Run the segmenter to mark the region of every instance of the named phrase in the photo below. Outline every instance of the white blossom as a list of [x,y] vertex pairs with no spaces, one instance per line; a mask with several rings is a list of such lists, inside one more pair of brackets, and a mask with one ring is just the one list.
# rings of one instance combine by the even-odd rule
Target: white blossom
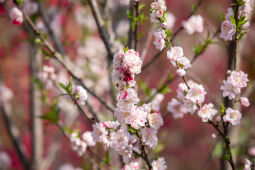
[[153,170],[166,170],[167,168],[166,163],[164,159],[164,158],[161,157],[159,158],[158,159],[153,161],[152,164],[152,166]]
[[202,118],[203,122],[207,122],[208,120],[212,120],[217,113],[217,110],[214,109],[214,105],[211,103],[207,104],[206,104],[198,110],[198,115]]
[[238,110],[234,110],[231,108],[227,108],[226,113],[223,118],[223,119],[225,122],[229,122],[234,126],[240,124],[241,118],[242,120],[242,115]]
[[146,127],[141,129],[142,137],[142,142],[144,143],[151,148],[155,148],[157,145],[158,140],[156,134],[157,134],[157,130],[153,128],[148,128]]
[[186,31],[188,34],[192,34],[196,32],[201,32],[199,33],[203,32],[204,27],[203,24],[203,20],[202,16],[198,15],[194,15],[192,16],[188,19],[189,20],[183,22],[183,26]]

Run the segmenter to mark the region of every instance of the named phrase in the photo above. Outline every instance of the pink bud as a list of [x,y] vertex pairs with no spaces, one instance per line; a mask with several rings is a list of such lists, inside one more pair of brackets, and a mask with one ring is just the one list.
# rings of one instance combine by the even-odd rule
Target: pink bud
[[185,76],[186,72],[184,69],[178,69],[177,72],[178,75],[182,77]]
[[248,152],[251,156],[255,157],[255,147],[250,147],[252,148],[249,148]]
[[246,107],[248,107],[250,104],[248,98],[244,97],[243,98],[242,96],[240,100],[242,105]]

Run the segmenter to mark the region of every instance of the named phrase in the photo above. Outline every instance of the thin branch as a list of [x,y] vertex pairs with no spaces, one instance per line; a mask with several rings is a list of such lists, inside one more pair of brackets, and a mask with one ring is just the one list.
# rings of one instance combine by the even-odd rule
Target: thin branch
[[65,56],[66,53],[63,47],[57,38],[52,28],[51,27],[50,21],[48,16],[47,15],[45,10],[44,7],[43,3],[40,1],[38,2],[39,10],[39,11],[42,17],[50,37],[52,40],[56,48],[60,53],[63,56]]

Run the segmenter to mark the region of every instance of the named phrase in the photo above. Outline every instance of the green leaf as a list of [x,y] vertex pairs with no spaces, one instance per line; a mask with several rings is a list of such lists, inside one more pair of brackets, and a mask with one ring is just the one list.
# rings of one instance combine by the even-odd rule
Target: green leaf
[[136,134],[136,129],[132,128],[134,127],[129,126],[128,129],[128,131],[132,134]]
[[32,80],[37,86],[41,91],[43,89],[43,85],[37,77],[33,77],[35,78],[32,78]]
[[125,48],[123,48],[123,52],[125,53],[130,49],[127,47]]
[[216,144],[212,153],[212,156],[215,158],[220,158],[223,152],[223,145],[221,141]]
[[196,5],[192,4],[192,8],[191,6],[192,10],[191,8],[193,14],[196,10]]
[[110,163],[110,153],[109,149],[106,153],[105,160],[104,161],[106,165],[109,165]]
[[193,52],[194,50],[195,55],[199,55],[202,51],[204,47],[204,45],[200,43],[197,45],[199,46],[193,47]]
[[41,45],[42,43],[41,39],[40,38],[36,38],[34,41],[35,43]]
[[63,83],[59,82],[59,86],[66,91],[67,91],[67,89],[65,85]]
[[143,4],[140,4],[138,8],[139,11],[143,9],[145,6],[144,2]]
[[234,17],[232,16],[231,15],[231,20],[234,25],[236,26],[236,21]]
[[48,57],[51,57],[51,54],[45,50],[43,49],[41,50],[44,55]]
[[69,82],[66,88],[67,91],[70,95],[72,92],[72,77],[70,77]]
[[171,91],[171,89],[167,86],[165,86],[160,93],[163,94],[170,93]]
[[155,155],[162,151],[163,149],[164,151],[164,145],[161,143],[157,145],[153,151],[154,156]]
[[23,0],[14,0],[14,2],[18,4],[22,4],[23,2]]
[[222,107],[220,111],[222,115],[225,113],[226,108],[223,103],[221,106]]
[[52,104],[51,109],[51,111],[50,111],[45,114],[39,117],[41,118],[41,119],[49,121],[49,122],[54,124],[58,122],[59,120],[59,116],[60,110],[57,105],[58,101],[55,99]]
[[225,154],[223,158],[225,160],[229,161],[231,156],[231,154],[230,149],[227,149]]
[[126,11],[127,17],[131,20],[133,20],[134,17],[132,12],[129,10]]

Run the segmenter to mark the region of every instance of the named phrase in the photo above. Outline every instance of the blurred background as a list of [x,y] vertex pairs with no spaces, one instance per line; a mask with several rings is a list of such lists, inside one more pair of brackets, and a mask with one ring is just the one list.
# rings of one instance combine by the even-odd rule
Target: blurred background
[[[71,0],[42,0],[44,12],[48,15],[48,22],[54,33],[55,37],[62,46],[61,50],[69,57],[68,62],[72,63],[71,67],[75,74],[81,76],[86,84],[105,100],[111,102],[108,74],[108,69],[106,56],[107,52],[97,30],[97,28],[89,7],[85,0],[85,5],[79,1]],[[171,91],[166,94],[161,105],[161,113],[164,117],[164,124],[159,133],[159,146],[150,153],[165,157],[168,168],[172,170],[200,170],[204,169],[211,170],[220,169],[221,145],[218,138],[212,138],[212,134],[216,132],[212,127],[202,122],[200,118],[195,115],[186,114],[183,119],[175,119],[166,109],[167,104],[176,94],[177,84],[182,81],[177,79],[168,86]],[[14,5],[11,1],[0,3],[0,68],[4,84],[14,93],[10,103],[12,107],[12,117],[20,133],[21,142],[27,155],[31,157],[31,118],[30,114],[32,102],[30,96],[32,79],[30,57],[36,54],[33,50],[35,45],[28,33],[26,26],[19,27],[11,24],[8,14],[9,9]],[[208,95],[206,100],[220,106],[222,102],[222,94],[220,87],[224,79],[227,68],[228,54],[228,43],[217,37],[214,41],[202,55],[197,58],[189,72],[188,77],[205,85]],[[212,0],[204,0],[196,13],[203,17],[205,29],[203,33],[188,34],[184,31],[180,32],[172,44],[183,46],[185,56],[191,59],[194,55],[193,47],[204,42],[208,31],[212,34],[219,30],[222,20],[222,16],[230,5],[232,1]],[[54,150],[55,156],[47,169],[59,169],[64,166],[85,167],[88,163],[82,159],[71,149],[70,144],[61,133],[56,126],[43,122],[43,156],[45,157]],[[234,155],[240,155],[236,161],[239,168],[243,168],[243,161],[249,147],[255,146],[254,92],[249,95],[251,106],[241,110],[244,116],[241,125],[231,129],[232,143]],[[126,11],[130,8],[119,0],[108,0],[106,9],[104,0],[98,0],[101,12],[107,14],[105,20],[109,19],[117,39],[116,48],[124,47],[127,42],[129,23]],[[158,87],[159,82],[164,81],[168,74],[176,75],[175,70],[167,59],[165,52],[138,77],[136,81],[140,83],[139,96],[142,100],[147,98],[145,90],[140,85],[145,84],[152,91]],[[255,26],[253,13],[251,21],[249,32],[240,43],[241,69],[249,75],[250,84],[254,82],[255,74]],[[5,169],[4,164],[6,164],[6,169],[23,170],[20,161],[8,135],[5,122],[1,113],[0,120],[0,169]],[[141,55],[148,42],[149,47],[144,60],[146,65],[158,51],[154,48],[152,32],[157,29],[150,24],[149,15],[151,0],[140,0],[140,4],[146,4],[141,12],[148,18],[144,23],[139,25],[138,31],[140,36],[138,43],[138,50]],[[60,115],[61,119],[70,129],[91,130],[91,126],[83,117],[79,115],[77,110],[70,100],[65,100],[60,96],[59,103],[61,110]],[[197,2],[196,0],[166,0],[167,11],[172,13],[175,17],[173,32],[177,30]],[[48,111],[54,98],[62,92],[53,85],[43,87],[41,96],[42,114]],[[58,81],[68,82],[68,74],[53,60],[41,57],[39,68],[43,68],[43,65],[54,66]],[[33,11],[35,7],[28,7],[32,19],[41,30],[47,32],[45,21],[40,16],[40,8]],[[101,113],[100,118],[110,119],[110,115],[94,98],[89,98],[94,109]],[[52,148],[53,143],[59,147]]]

